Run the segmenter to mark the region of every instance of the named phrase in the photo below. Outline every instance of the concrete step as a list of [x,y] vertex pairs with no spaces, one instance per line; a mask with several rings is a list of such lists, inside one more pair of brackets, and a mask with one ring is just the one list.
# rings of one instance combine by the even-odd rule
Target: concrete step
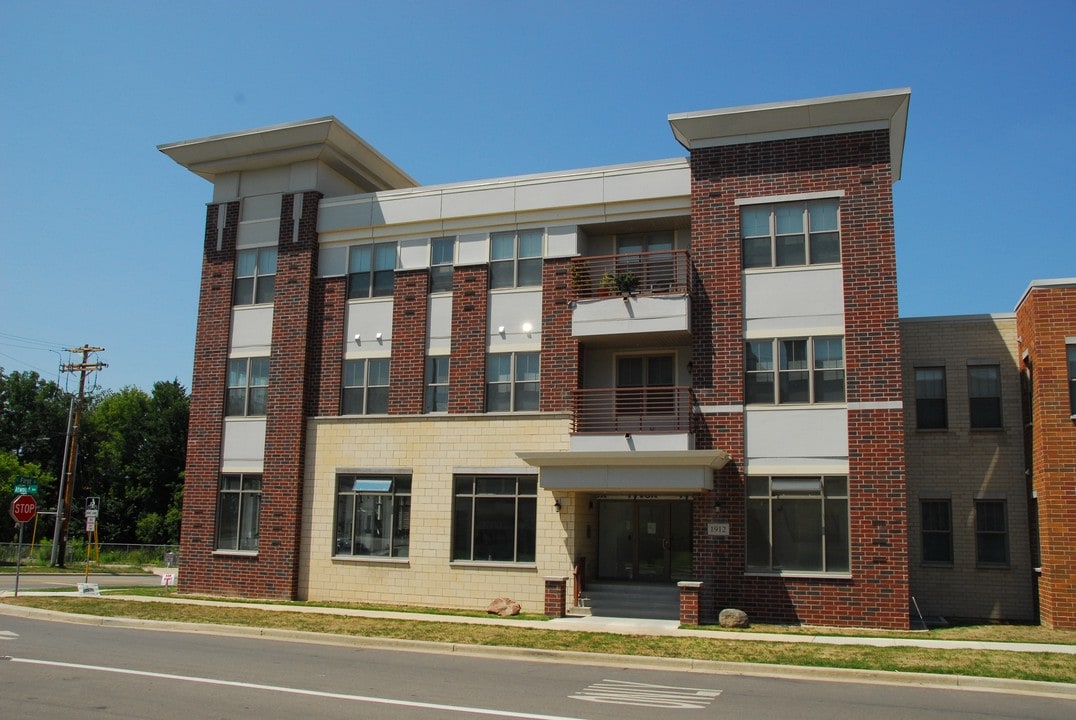
[[593,617],[610,617],[675,620],[679,618],[679,589],[676,585],[626,582],[622,583],[603,582],[586,584],[583,594],[587,601],[580,603],[588,607]]

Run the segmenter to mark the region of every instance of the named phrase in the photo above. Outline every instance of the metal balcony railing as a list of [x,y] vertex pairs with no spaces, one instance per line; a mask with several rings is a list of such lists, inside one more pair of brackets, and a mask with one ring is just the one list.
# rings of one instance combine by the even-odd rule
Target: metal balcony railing
[[614,295],[648,295],[690,292],[689,254],[685,249],[664,251],[601,256],[591,256],[572,258],[571,273],[575,299],[583,299]]
[[577,389],[573,395],[573,411],[571,433],[576,434],[661,433],[690,433],[691,423],[692,395],[690,387],[682,386],[656,387]]

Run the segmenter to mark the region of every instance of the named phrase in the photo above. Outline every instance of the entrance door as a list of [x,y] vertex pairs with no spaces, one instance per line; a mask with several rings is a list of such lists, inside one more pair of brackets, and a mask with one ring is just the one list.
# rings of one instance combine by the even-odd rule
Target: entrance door
[[685,500],[626,500],[609,499],[599,501],[598,574],[600,579],[630,580],[648,582],[667,582],[690,579],[691,567],[691,517],[690,502]]

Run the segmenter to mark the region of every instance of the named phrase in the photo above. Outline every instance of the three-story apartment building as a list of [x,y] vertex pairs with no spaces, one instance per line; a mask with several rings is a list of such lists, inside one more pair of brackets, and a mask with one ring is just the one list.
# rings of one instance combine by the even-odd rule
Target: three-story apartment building
[[898,323],[892,185],[899,179],[910,91],[897,90],[670,115],[668,123],[689,157],[423,187],[333,117],[163,145],[161,151],[214,185],[206,219],[183,521],[181,590],[225,595],[474,607],[510,595],[532,610],[546,606],[550,580],[562,579],[570,607],[582,583],[593,580],[666,586],[684,581],[697,589],[703,619],[734,606],[760,620],[901,628],[909,623],[908,536],[900,327]]

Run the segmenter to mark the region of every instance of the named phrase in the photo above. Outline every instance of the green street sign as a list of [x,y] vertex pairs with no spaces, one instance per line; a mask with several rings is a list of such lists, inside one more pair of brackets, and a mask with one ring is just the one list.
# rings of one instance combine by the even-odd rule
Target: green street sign
[[38,491],[37,479],[23,476],[17,476],[14,488],[14,493],[17,495],[25,494],[36,495]]

